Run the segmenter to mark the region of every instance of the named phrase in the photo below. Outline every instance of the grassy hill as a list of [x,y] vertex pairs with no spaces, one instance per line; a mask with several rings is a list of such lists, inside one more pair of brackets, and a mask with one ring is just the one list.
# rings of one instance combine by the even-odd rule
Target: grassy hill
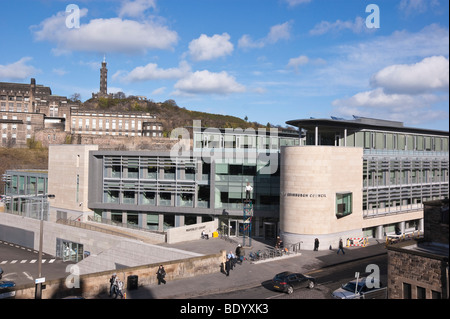
[[202,127],[231,128],[259,128],[267,126],[254,122],[249,122],[243,119],[233,116],[194,111],[188,110],[183,107],[179,107],[174,100],[170,100],[160,103],[156,103],[152,101],[145,101],[131,97],[120,99],[107,98],[91,99],[81,104],[80,108],[114,111],[132,111],[147,112],[157,116],[157,120],[163,124],[165,136],[169,136],[170,132],[174,129],[180,127],[191,127],[193,124],[193,120],[201,120]]
[[[0,175],[4,174],[6,170],[11,169],[41,169],[48,170],[48,149],[39,147],[37,148],[0,148]],[[0,181],[0,194],[4,194],[4,183]]]

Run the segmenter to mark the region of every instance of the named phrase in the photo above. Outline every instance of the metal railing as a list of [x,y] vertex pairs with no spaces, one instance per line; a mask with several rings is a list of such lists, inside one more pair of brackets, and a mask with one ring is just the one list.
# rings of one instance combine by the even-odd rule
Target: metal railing
[[276,257],[280,257],[286,255],[295,254],[299,253],[302,241],[297,243],[293,244],[286,246],[288,247],[280,248],[273,248],[251,252],[250,251],[249,258],[252,261],[258,261],[276,258]]

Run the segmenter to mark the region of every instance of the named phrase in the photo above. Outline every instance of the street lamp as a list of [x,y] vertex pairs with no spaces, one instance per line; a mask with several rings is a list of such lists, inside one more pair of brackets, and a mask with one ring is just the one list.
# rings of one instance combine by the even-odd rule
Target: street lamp
[[42,297],[42,264],[43,242],[43,230],[44,208],[44,198],[55,198],[55,195],[51,194],[44,194],[42,195],[38,195],[38,197],[41,197],[40,223],[40,235],[39,244],[38,265],[38,279],[36,280],[35,299],[41,299]]

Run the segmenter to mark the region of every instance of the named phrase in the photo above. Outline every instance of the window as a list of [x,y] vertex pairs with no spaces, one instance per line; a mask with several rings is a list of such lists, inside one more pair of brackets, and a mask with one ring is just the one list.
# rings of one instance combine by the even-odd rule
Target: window
[[411,296],[411,285],[407,283],[403,283],[403,299],[409,299],[413,298]]
[[351,214],[352,212],[352,193],[337,193],[336,196],[336,216],[337,218],[341,218]]
[[417,299],[426,299],[426,289],[422,287],[419,287],[418,285],[417,290]]

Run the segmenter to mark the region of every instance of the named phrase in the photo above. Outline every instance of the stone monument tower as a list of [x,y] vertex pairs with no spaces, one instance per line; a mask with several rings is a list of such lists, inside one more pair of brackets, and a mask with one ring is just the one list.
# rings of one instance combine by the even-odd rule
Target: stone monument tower
[[102,63],[102,67],[100,70],[100,89],[99,96],[107,96],[107,73],[108,71],[106,67],[107,63],[106,62],[106,58],[105,56]]

